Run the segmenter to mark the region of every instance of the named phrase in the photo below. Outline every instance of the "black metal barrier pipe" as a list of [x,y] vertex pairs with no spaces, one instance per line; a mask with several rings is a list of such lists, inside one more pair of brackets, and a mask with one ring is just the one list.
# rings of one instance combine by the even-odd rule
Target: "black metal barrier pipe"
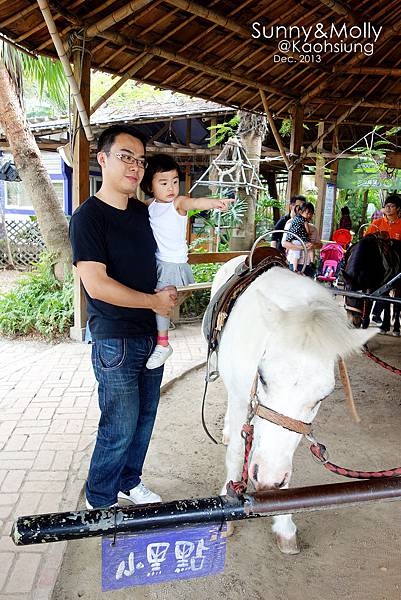
[[333,295],[338,296],[338,295],[346,297],[354,298],[362,300],[367,300],[378,301],[386,303],[395,304],[400,304],[401,302],[399,298],[395,298],[386,296],[382,296],[370,294],[366,294],[361,292],[355,292],[343,290],[332,288],[327,288]]
[[236,497],[220,496],[198,499],[181,500],[165,503],[59,513],[19,517],[12,527],[11,537],[16,545],[25,545],[123,533],[131,533],[155,529],[187,526],[193,524],[230,521],[283,514],[321,510],[353,505],[369,501],[392,500],[401,500],[401,478],[383,478],[376,480],[367,480],[263,492]]

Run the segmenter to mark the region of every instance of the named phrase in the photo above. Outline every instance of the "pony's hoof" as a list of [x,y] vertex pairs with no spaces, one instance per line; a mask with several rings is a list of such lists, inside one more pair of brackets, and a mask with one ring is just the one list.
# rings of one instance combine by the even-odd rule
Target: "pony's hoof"
[[276,535],[276,539],[278,547],[281,552],[285,554],[294,555],[300,553],[300,549],[298,543],[297,536],[296,534],[290,538],[286,538],[281,535]]
[[227,534],[226,532],[227,537],[231,537],[234,533],[235,529],[234,523],[231,521],[229,521],[226,523],[227,527]]
[[222,438],[222,444],[226,446],[230,445],[229,444],[230,439],[229,434],[227,434],[223,433]]
[[400,337],[400,335],[401,335],[399,331],[393,331],[393,334],[391,334],[395,337]]

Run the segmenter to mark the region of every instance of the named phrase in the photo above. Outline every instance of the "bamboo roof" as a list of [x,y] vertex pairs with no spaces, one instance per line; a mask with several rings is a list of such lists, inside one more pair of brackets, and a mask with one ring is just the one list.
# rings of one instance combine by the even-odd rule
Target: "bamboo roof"
[[[305,121],[321,121],[368,125],[379,124],[396,125],[400,121],[401,72],[401,0],[300,0],[209,0],[103,0],[63,0],[62,4],[53,0],[49,4],[58,30],[67,49],[72,47],[77,36],[84,36],[86,47],[91,53],[94,68],[232,107],[264,112],[260,91],[264,91],[271,113],[282,118],[287,117],[297,104],[304,107]],[[0,32],[30,51],[55,57],[56,53],[38,4],[29,0],[0,0]],[[302,29],[298,39],[296,27],[311,28],[309,43],[325,45],[321,52],[304,47],[306,33]],[[278,44],[286,35],[287,40],[302,43],[286,53],[278,50]],[[355,43],[352,53],[326,45],[344,42]]]

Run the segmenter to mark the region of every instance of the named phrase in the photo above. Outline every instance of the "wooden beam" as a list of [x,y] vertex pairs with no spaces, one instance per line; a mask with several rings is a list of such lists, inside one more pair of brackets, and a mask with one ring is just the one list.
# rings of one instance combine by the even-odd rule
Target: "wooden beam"
[[[338,73],[333,73],[312,90],[306,94],[301,98],[301,104],[305,105],[311,98],[320,94],[335,78]],[[381,32],[380,39],[380,46],[382,47],[386,41],[392,37],[399,35],[401,30],[401,20],[392,24],[386,24],[385,30]],[[345,66],[352,67],[357,64],[361,60],[366,59],[366,55],[362,53],[357,53]]]
[[244,256],[249,255],[249,251],[232,251],[230,252],[222,252],[194,253],[189,253],[188,258],[189,264],[198,264],[217,263],[226,262],[238,256]]
[[338,65],[333,67],[332,71],[336,73],[340,73],[355,74],[359,75],[363,74],[370,75],[382,75],[396,78],[401,77],[401,68],[372,67],[356,67],[344,66]]
[[[72,193],[72,208],[74,210],[84,202],[89,195],[89,168],[90,144],[81,127],[79,127],[73,141],[73,170]],[[89,112],[90,100],[90,76],[91,58],[90,54],[83,49],[75,46],[73,50],[73,58],[74,74],[77,80],[80,81],[80,92],[85,109]],[[74,269],[74,324],[70,331],[70,337],[75,340],[83,341],[85,336],[85,330],[87,318],[85,297],[83,291],[76,269]],[[76,113],[74,118],[78,119]]]
[[286,152],[280,135],[277,129],[274,121],[268,106],[266,97],[264,92],[261,88],[259,91],[265,112],[272,132],[286,166],[289,171],[290,167],[290,162]]
[[98,34],[101,38],[108,39],[118,45],[124,44],[136,52],[146,52],[154,56],[166,59],[173,62],[184,65],[213,76],[222,78],[229,81],[234,81],[242,85],[247,85],[254,89],[259,88],[265,91],[289,98],[295,98],[294,94],[267,84],[260,83],[256,85],[254,81],[248,78],[244,75],[236,74],[226,69],[215,68],[194,60],[185,57],[179,54],[168,51],[161,47],[159,47],[155,44],[147,45],[140,43],[120,34],[105,31]]
[[34,59],[37,59],[37,55],[20,44],[15,42],[9,38],[9,37],[2,33],[0,33],[0,40],[10,45],[15,48],[19,51],[29,56]]
[[318,197],[316,207],[314,223],[318,230],[319,236],[321,236],[323,222],[324,210],[325,187],[324,170],[324,166],[325,162],[323,157],[318,155],[323,149],[323,140],[325,136],[324,132],[325,126],[325,122],[320,122],[318,126],[318,135],[315,144],[317,148],[318,156],[316,161],[315,184],[318,190]]
[[[339,98],[333,97],[315,97],[310,100],[309,104],[315,104],[345,106],[352,106],[359,100],[354,97],[343,97]],[[398,110],[400,107],[400,102],[387,102],[371,100],[365,100],[359,106],[369,108],[390,109],[394,109]]]
[[148,54],[142,53],[138,58],[133,67],[128,71],[112,86],[94,103],[90,110],[90,116],[101,106],[127,81],[138,71],[153,58]]
[[345,6],[337,0],[318,0],[323,4],[332,10],[332,11],[349,18],[353,22],[357,22],[357,17],[350,10],[350,9]]
[[[290,153],[297,156],[300,156],[303,139],[303,120],[304,114],[303,107],[297,105],[292,113],[292,126],[290,146]],[[287,188],[287,201],[293,196],[300,193],[300,186],[303,166],[301,161],[294,168],[289,170]]]
[[302,154],[294,163],[294,165],[300,162],[306,157],[308,156],[310,152],[316,148],[324,138],[330,133],[340,124],[355,110],[360,106],[364,99],[362,97],[355,105],[351,107],[344,113],[331,125],[327,131],[322,133],[322,139],[318,136],[317,140],[310,144],[306,150]]
[[154,1],[152,0],[133,0],[97,22],[88,28],[86,34],[88,38],[98,36],[102,32],[111,27],[131,14],[140,10]]

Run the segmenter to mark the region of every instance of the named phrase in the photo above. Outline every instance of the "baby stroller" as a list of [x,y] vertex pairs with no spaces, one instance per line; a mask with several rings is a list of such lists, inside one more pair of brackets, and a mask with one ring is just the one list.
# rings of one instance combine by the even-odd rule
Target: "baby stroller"
[[320,275],[316,276],[319,281],[328,282],[331,286],[336,281],[340,270],[341,264],[345,251],[341,245],[332,241],[321,248],[320,255]]

